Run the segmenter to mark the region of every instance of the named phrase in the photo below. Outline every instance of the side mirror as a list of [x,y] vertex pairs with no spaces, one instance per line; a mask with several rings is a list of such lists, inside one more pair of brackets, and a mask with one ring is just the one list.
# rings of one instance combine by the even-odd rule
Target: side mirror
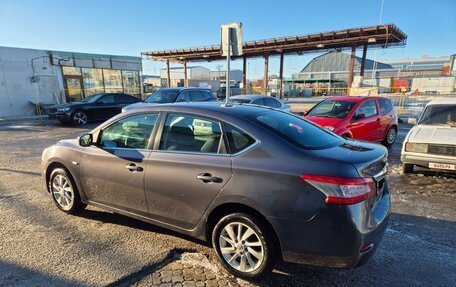
[[365,119],[364,118],[366,117],[364,113],[360,113],[355,115],[355,120]]
[[408,118],[408,123],[411,124],[416,125],[417,123],[417,119],[415,118]]
[[83,147],[87,147],[92,145],[93,143],[93,138],[92,134],[84,134],[79,137],[79,145]]

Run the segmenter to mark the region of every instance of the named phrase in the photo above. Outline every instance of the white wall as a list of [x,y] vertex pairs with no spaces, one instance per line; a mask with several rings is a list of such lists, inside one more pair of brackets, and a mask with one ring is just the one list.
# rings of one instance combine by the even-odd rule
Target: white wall
[[417,90],[422,93],[429,92],[436,92],[442,94],[446,93],[450,93],[454,91],[456,77],[452,76],[453,77],[432,77],[414,78],[412,79],[411,90],[413,92]]
[[[59,79],[60,67],[50,65],[48,56],[45,51],[29,49],[23,49],[4,47],[0,47],[0,117],[25,116],[34,115],[35,111],[33,106],[30,102],[56,103],[60,98],[60,89],[61,79]],[[33,84],[32,79],[33,74],[38,81]],[[32,58],[34,63],[32,68]]]

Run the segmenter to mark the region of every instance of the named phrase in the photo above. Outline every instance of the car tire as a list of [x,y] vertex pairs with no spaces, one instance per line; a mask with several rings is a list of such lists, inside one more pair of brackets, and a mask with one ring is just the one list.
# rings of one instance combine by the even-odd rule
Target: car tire
[[403,174],[407,174],[415,172],[414,171],[414,165],[412,164],[408,164],[404,163],[402,167],[402,170]]
[[73,179],[67,170],[63,168],[55,168],[51,173],[49,178],[48,187],[52,197],[53,201],[60,210],[66,213],[70,214],[74,214],[84,209],[86,206],[81,200],[77,187]]
[[236,276],[241,278],[250,279],[258,278],[270,272],[274,266],[276,261],[277,253],[275,241],[275,237],[266,225],[249,214],[241,213],[236,213],[223,216],[215,226],[212,233],[212,243],[216,253],[224,268]]
[[382,143],[386,146],[391,146],[396,141],[397,137],[397,128],[393,127],[390,127],[390,128],[386,134],[386,136]]
[[88,117],[86,113],[82,111],[75,111],[71,116],[71,121],[73,125],[78,125],[82,126],[87,124],[88,122]]

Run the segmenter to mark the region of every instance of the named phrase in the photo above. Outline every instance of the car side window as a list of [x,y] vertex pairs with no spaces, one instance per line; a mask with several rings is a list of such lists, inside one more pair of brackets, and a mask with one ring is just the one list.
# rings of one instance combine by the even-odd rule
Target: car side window
[[263,99],[264,101],[264,105],[267,106],[275,108],[277,108],[281,106],[280,101],[279,103],[276,99],[272,98],[265,98]]
[[190,102],[191,100],[191,99],[190,95],[188,91],[186,91],[182,92],[179,96],[179,97],[177,101],[180,102]]
[[133,103],[135,102],[135,98],[132,97],[128,95],[124,94],[118,94],[117,97],[117,102],[122,103]]
[[190,97],[191,101],[195,102],[198,101],[203,101],[205,97],[201,91],[190,91],[189,94],[190,92]]
[[207,101],[215,100],[215,98],[213,94],[211,93],[213,92],[207,91],[202,91],[202,93],[204,97],[205,98],[202,100]]
[[150,136],[157,120],[159,114],[144,114],[140,115],[137,115],[121,119],[101,131],[100,147],[111,148],[119,148],[142,149],[147,149]]
[[115,98],[114,94],[107,94],[109,95],[105,95],[102,97],[97,101],[98,103],[107,104],[111,104],[115,103]]
[[380,113],[382,116],[387,114],[392,111],[393,107],[391,101],[388,99],[384,99],[380,98],[382,99],[378,99],[380,108]]
[[368,100],[359,106],[355,114],[355,118],[357,118],[360,116],[358,115],[364,114],[364,117],[367,118],[375,115],[378,113],[377,108],[375,101],[376,100]]
[[218,153],[221,140],[221,132],[220,123],[218,122],[195,116],[174,114],[169,114],[166,119],[160,142],[159,150],[205,153]]
[[253,144],[255,143],[255,139],[246,133],[239,129],[229,124],[225,124],[225,130],[228,142],[229,149],[231,154],[235,154],[247,148]]
[[259,105],[260,105],[264,106],[265,104],[263,100],[263,98],[259,98],[261,99],[257,99],[252,102],[252,104]]

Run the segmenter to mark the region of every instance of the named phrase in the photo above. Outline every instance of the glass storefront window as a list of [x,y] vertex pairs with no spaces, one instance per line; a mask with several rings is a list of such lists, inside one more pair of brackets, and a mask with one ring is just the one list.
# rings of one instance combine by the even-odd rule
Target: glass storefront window
[[122,79],[121,70],[115,70],[103,69],[103,73],[105,85],[105,92],[108,93],[121,93],[123,92]]
[[127,71],[123,70],[122,73],[124,92],[126,93],[135,96],[140,96],[141,92],[140,90],[141,86],[140,85],[139,72],[137,71]]
[[81,76],[81,68],[77,67],[70,67],[62,66],[62,70],[64,75],[68,75]]
[[100,93],[104,92],[103,79],[102,69],[82,68],[82,73],[84,89],[84,93],[85,97],[98,93]]

